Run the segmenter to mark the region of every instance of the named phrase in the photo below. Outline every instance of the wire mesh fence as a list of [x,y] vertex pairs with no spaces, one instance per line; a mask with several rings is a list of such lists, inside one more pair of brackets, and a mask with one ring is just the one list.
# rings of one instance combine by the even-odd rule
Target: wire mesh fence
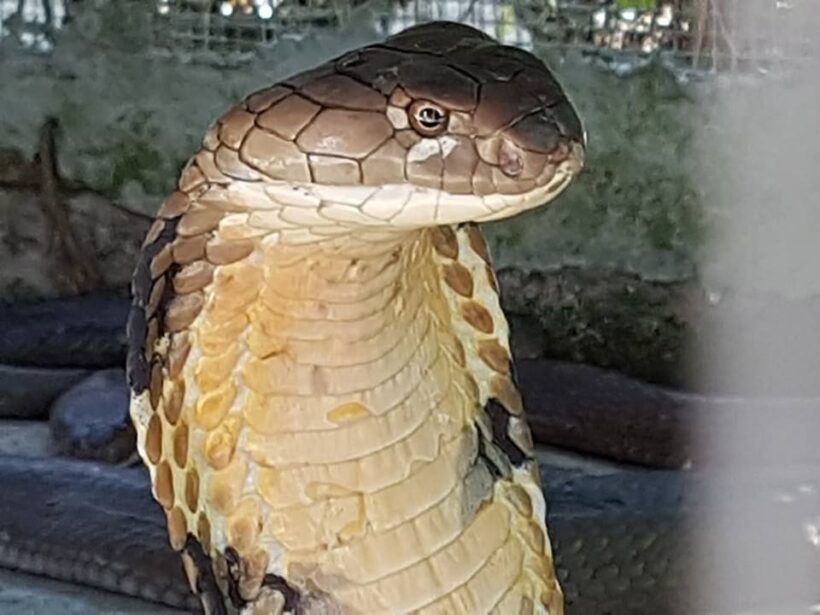
[[[802,61],[818,53],[819,37],[795,38],[784,24],[794,19],[813,22],[820,28],[820,13],[810,0],[384,0],[369,14],[375,28],[384,36],[413,24],[434,19],[446,19],[470,23],[506,43],[529,48],[574,49],[600,60],[616,70],[629,70],[657,58],[679,69],[699,71],[766,71],[777,65]],[[240,62],[286,38],[305,38],[318,29],[343,27],[358,15],[358,7],[378,0],[123,0],[132,11],[146,11],[150,16],[154,50],[214,63]],[[72,0],[0,0],[0,39],[12,37],[33,50],[49,51],[56,33],[70,12]]]
[[262,47],[272,46],[284,37],[303,37],[314,29],[342,27],[349,20],[351,12],[361,2],[342,0],[309,0],[305,1],[273,0],[237,0],[232,2],[192,0],[160,0],[156,4],[154,19],[154,40],[157,48],[173,52],[210,54],[214,52],[226,59],[249,56]]
[[16,40],[26,48],[35,52],[49,52],[54,48],[55,34],[63,25],[67,18],[68,4],[62,0],[0,0],[0,43],[5,39]]

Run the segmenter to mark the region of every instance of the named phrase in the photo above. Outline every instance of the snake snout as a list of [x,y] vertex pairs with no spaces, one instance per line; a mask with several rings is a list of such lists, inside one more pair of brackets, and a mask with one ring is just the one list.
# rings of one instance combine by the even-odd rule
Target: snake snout
[[[529,167],[540,167],[559,164],[572,157],[580,158],[575,162],[582,163],[583,153],[586,147],[586,135],[580,120],[568,101],[563,98],[551,106],[540,107],[514,121],[502,134],[506,146],[501,147],[499,162],[503,171],[510,176],[521,175],[517,168],[524,165],[514,163],[530,156]],[[509,162],[509,173],[505,160]]]
[[477,139],[477,148],[482,159],[492,166],[492,187],[497,192],[486,197],[488,201],[493,201],[491,214],[476,219],[480,221],[500,220],[547,203],[556,198],[580,172],[584,165],[586,142],[586,136],[582,124],[568,100],[561,95],[549,105],[543,103],[520,115],[491,136]]

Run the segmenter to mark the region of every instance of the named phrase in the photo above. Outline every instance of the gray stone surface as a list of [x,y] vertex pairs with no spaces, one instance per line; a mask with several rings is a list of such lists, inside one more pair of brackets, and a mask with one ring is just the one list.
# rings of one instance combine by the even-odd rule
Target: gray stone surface
[[48,369],[33,367],[20,367],[0,364],[0,416],[8,418],[47,418],[49,406],[63,393],[81,381],[89,373],[82,369]]
[[48,423],[44,421],[14,420],[1,420],[0,425],[0,454],[30,457],[45,457],[53,455],[55,452],[51,444]]
[[[0,255],[4,264],[0,271],[0,300],[8,301],[65,295],[68,288],[66,262],[54,249],[52,232],[35,191],[3,188],[0,181]],[[132,215],[112,205],[111,200],[90,191],[65,197],[64,201],[72,231],[85,252],[91,256],[100,274],[103,286],[109,288],[122,288],[128,285],[142,239],[149,225],[147,218]]]
[[[0,568],[0,615],[85,615],[122,614],[135,615],[172,614],[181,612],[150,603],[79,585],[55,581],[45,578]],[[55,453],[50,441],[47,422],[41,421],[15,421],[3,420],[0,424],[0,454],[36,457],[49,457]]]
[[109,615],[113,614],[132,615],[173,615],[182,612],[160,606],[77,585],[54,581],[22,573],[0,569],[0,615],[22,615],[26,614],[47,615]]

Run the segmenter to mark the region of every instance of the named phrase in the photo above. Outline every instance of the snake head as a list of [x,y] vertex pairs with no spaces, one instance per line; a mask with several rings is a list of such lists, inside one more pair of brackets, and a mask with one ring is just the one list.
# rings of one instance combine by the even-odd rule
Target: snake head
[[330,222],[358,225],[405,228],[505,218],[552,200],[582,170],[586,138],[580,119],[558,82],[542,62],[525,50],[503,45],[474,28],[450,22],[433,22],[409,28],[377,44],[355,50],[252,95],[218,121],[204,141],[220,165],[219,148],[227,146],[243,166],[234,171],[242,176],[308,192],[321,202],[357,208],[364,216],[347,215],[335,220],[336,209],[324,207]]
[[485,195],[497,193],[519,195],[553,182],[559,165],[566,163],[563,172],[571,177],[581,169],[586,138],[581,121],[559,84],[545,65],[533,55],[519,48],[501,45],[485,34],[471,27],[449,22],[433,22],[408,29],[387,40],[385,46],[416,54],[400,65],[390,100],[401,105],[408,94],[412,101],[405,107],[410,125],[423,138],[437,138],[441,146],[440,166],[442,171],[440,186],[434,178],[425,178],[428,184],[458,193]]

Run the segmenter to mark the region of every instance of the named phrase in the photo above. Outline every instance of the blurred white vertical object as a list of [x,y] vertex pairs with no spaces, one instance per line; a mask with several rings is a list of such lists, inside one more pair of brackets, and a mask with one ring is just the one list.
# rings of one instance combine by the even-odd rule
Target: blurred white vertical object
[[820,570],[817,565],[818,527],[806,518],[818,520],[818,495],[807,485],[793,484],[786,492],[772,487],[784,476],[820,477],[820,434],[804,414],[774,409],[765,398],[820,398],[820,57],[816,7],[811,1],[781,11],[773,22],[770,8],[757,3],[744,4],[743,23],[765,36],[782,27],[773,40],[812,45],[798,63],[772,64],[769,74],[758,78],[720,77],[705,99],[698,143],[700,178],[706,205],[716,223],[703,277],[722,303],[708,348],[698,348],[697,374],[703,388],[757,399],[730,420],[714,412],[699,432],[713,476],[707,495],[708,505],[695,534],[698,538],[691,569],[702,613],[811,613],[820,592]]

